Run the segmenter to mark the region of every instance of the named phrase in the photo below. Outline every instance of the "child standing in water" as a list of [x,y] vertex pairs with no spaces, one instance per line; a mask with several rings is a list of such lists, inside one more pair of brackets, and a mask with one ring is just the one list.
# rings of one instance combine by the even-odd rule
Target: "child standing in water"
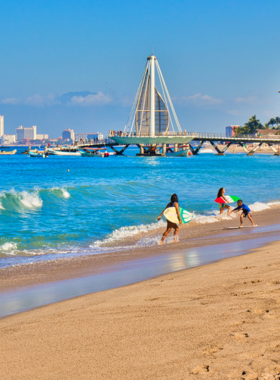
[[[223,203],[219,203],[220,213],[221,214],[223,213],[224,209],[227,209],[228,211],[228,217],[230,214],[231,207],[228,205]],[[217,195],[217,198],[222,198],[227,204],[228,202],[228,201],[225,197],[225,190],[224,188],[220,188]]]
[[[157,219],[158,220],[160,220],[165,210],[170,207],[175,207],[177,215],[179,220],[179,224],[182,224],[182,222],[179,210],[178,198],[176,194],[173,194],[171,197],[171,202],[167,204],[166,208],[165,208]],[[173,227],[174,231],[174,242],[177,242],[177,238],[179,230],[179,226],[176,224],[167,220],[167,225],[166,230],[164,233],[160,242],[160,244],[163,244],[164,239],[165,239],[172,229]]]
[[253,221],[252,217],[251,216],[250,209],[247,205],[243,204],[243,202],[242,200],[238,200],[237,203],[237,207],[230,212],[235,212],[235,213],[239,211],[239,210],[243,210],[242,211],[240,218],[240,228],[244,227],[243,226],[243,220],[245,216],[245,219],[248,215],[248,219],[251,221],[252,225],[252,226],[256,226]]

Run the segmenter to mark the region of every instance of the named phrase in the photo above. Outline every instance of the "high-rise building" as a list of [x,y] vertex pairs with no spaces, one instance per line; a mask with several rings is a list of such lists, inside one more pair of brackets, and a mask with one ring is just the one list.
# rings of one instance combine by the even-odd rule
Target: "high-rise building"
[[4,145],[7,144],[11,144],[15,143],[15,135],[10,135],[10,134],[8,135],[3,135],[0,140],[2,142],[0,143]]
[[75,135],[74,131],[75,130],[67,129],[63,131],[62,134],[62,140],[70,140],[74,141],[75,139]]
[[36,136],[36,140],[47,140],[49,137],[49,135],[47,134],[37,134]]
[[0,115],[0,139],[4,134],[4,116]]
[[24,128],[21,126],[16,129],[16,140],[19,141],[27,139],[30,140],[36,140],[37,134],[37,126],[33,126],[30,128]]
[[228,126],[225,128],[226,132],[226,137],[231,137],[235,135],[235,130],[241,126],[239,125],[231,125],[233,126]]

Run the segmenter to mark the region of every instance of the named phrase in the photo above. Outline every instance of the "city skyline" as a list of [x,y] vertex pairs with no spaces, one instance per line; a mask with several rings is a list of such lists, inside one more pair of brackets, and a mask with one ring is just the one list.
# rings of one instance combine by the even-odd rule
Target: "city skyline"
[[[13,3],[3,3],[3,21],[0,26],[3,61],[0,76],[0,114],[5,115],[6,133],[12,133],[18,125],[39,125],[41,130],[55,138],[56,129],[74,129],[78,132],[90,132],[95,129],[105,134],[111,129],[118,130],[125,126],[147,56],[151,53],[153,42],[155,54],[159,59],[166,82],[183,130],[223,132],[226,125],[243,125],[254,113],[263,122],[279,113],[279,102],[278,85],[280,56],[276,48],[279,37],[272,25],[276,25],[280,4],[276,1],[269,1],[265,4],[259,1],[240,1],[230,4],[215,0],[209,4],[188,1],[162,2],[131,4],[123,3],[124,8],[110,1],[102,3],[84,1],[80,4],[60,1],[54,4],[42,4],[34,9],[31,2],[24,3],[20,0],[15,13]],[[144,27],[153,21],[153,29]],[[171,19],[171,27],[165,27]],[[47,12],[49,21],[44,20]]]

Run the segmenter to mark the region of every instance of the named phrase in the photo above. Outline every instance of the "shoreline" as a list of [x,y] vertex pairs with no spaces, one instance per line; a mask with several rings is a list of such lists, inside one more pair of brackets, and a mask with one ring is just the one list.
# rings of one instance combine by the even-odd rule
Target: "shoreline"
[[70,380],[78,378],[91,379],[94,374],[95,379],[115,378],[128,379],[160,379],[201,378],[206,375],[207,379],[234,379],[275,378],[280,373],[278,332],[280,315],[279,287],[280,281],[279,240],[243,255],[166,275],[124,287],[87,295],[12,316],[0,320],[2,335],[0,362],[3,377],[8,380],[19,377],[23,380],[33,378],[47,379],[60,378],[62,373]]
[[[200,247],[205,247],[213,245],[262,238],[279,234],[280,228],[278,224],[280,220],[280,207],[276,207],[269,209],[253,213],[254,222],[261,227],[229,230],[228,227],[239,226],[239,218],[230,219],[222,219],[218,222],[205,224],[197,223],[191,223],[180,228],[179,238],[179,242],[170,244],[158,245],[137,246],[137,242],[144,237],[150,239],[159,239],[165,227],[163,227],[136,235],[132,235],[126,239],[114,243],[116,249],[107,253],[83,255],[73,257],[40,262],[29,264],[25,264],[6,267],[0,269],[0,294],[9,291],[24,287],[37,285],[70,279],[83,277],[105,273],[111,270],[114,265],[122,264],[128,261],[140,259],[147,259],[164,254],[169,254],[173,252]],[[248,220],[246,220],[247,225],[249,225]]]

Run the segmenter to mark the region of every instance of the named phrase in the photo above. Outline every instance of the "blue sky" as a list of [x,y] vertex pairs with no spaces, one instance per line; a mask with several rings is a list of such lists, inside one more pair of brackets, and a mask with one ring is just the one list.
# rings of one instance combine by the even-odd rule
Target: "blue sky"
[[0,1],[1,16],[0,31],[1,50],[0,77],[0,114],[5,115],[5,133],[14,133],[15,127],[37,125],[39,133],[48,133],[53,137],[60,135],[63,129],[72,128],[77,132],[106,132],[110,129],[123,129],[125,124],[148,56],[152,49],[152,43],[182,127],[190,131],[202,131],[224,132],[225,125],[244,124],[254,113],[263,122],[279,114],[280,88],[280,61],[278,21],[280,10],[280,2],[275,0],[261,1],[257,0],[217,1],[133,1],[50,1]]

